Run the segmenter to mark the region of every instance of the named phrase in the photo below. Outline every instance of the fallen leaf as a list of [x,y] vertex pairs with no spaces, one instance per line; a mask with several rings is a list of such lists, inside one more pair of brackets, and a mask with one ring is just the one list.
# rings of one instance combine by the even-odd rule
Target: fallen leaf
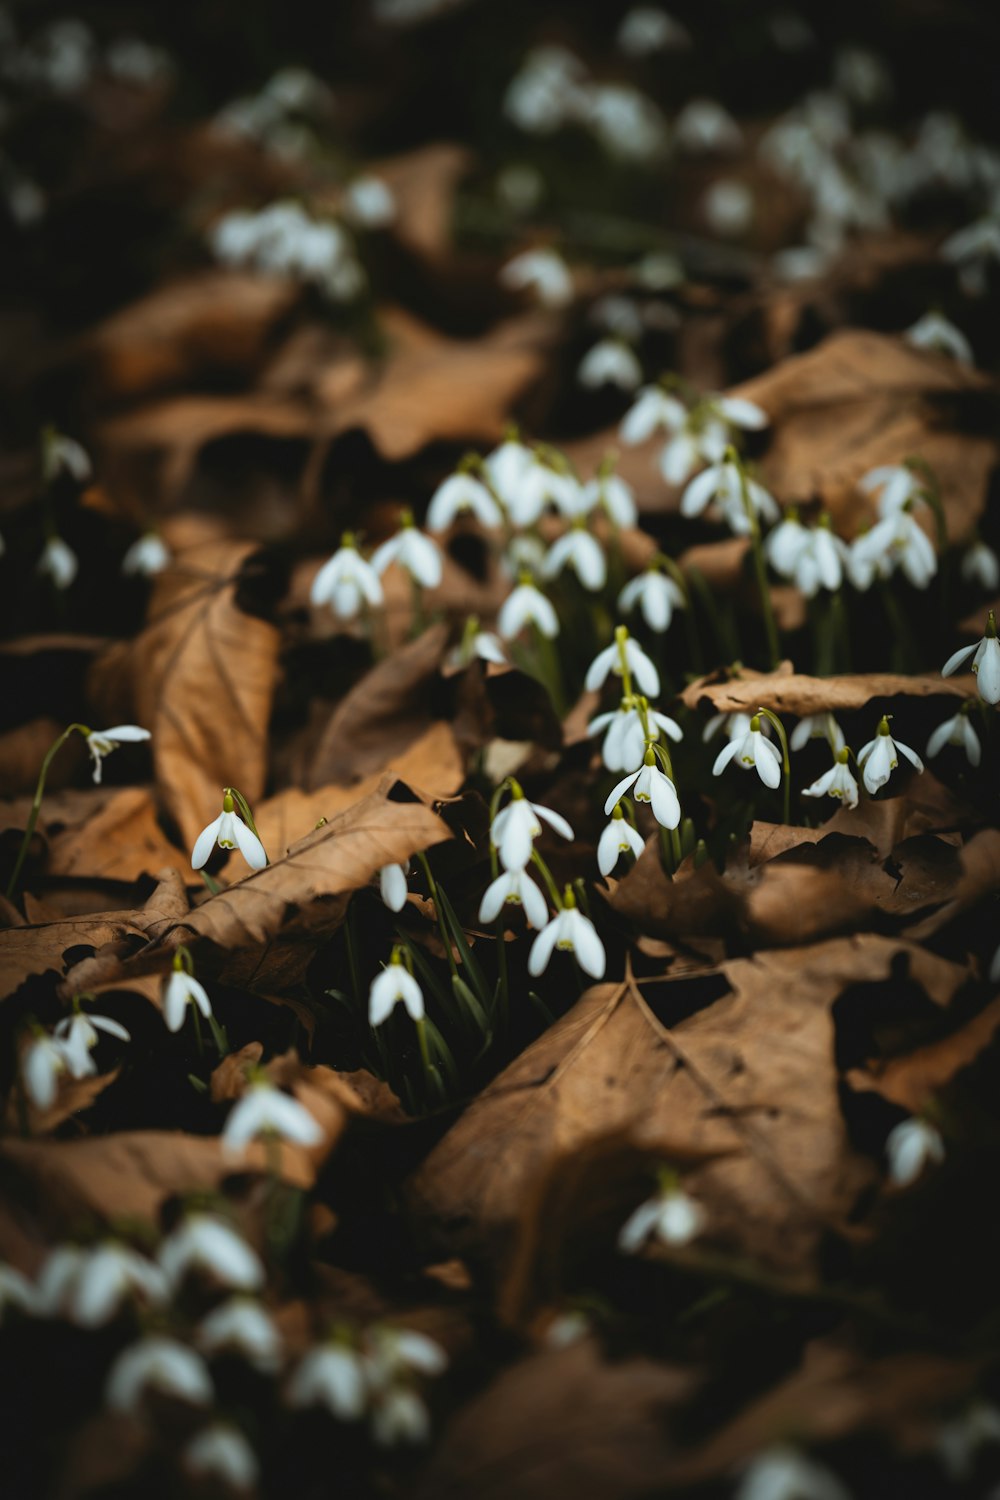
[[1000,1025],[1000,999],[994,999],[984,1010],[949,1035],[917,1050],[880,1062],[872,1062],[867,1067],[851,1069],[846,1075],[849,1086],[860,1091],[873,1090],[912,1115],[921,1115],[932,1102],[936,1093],[947,1085],[991,1043]]
[[168,841],[159,826],[152,797],[147,789],[135,787],[116,791],[95,815],[76,827],[56,836],[50,843],[46,872],[49,877],[101,879],[131,882],[145,875],[155,875],[165,866],[172,866],[191,883],[198,882],[190,868],[190,859]]
[[774,673],[758,673],[744,668],[724,682],[710,676],[691,683],[681,694],[681,700],[690,708],[709,707],[713,713],[754,713],[760,705],[780,714],[791,714],[801,717],[825,711],[850,711],[865,707],[871,700],[901,696],[919,697],[948,696],[965,698],[976,690],[972,677],[906,676],[885,673],[849,674],[826,678],[818,678],[795,673],[790,662],[784,662]]

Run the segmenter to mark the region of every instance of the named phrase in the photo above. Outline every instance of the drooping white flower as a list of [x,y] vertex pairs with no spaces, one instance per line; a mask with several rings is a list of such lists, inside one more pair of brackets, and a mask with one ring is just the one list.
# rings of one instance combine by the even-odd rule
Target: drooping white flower
[[49,484],[61,473],[65,473],[82,485],[91,477],[92,467],[89,455],[80,443],[50,427],[44,432],[42,440],[42,468],[44,481]]
[[515,638],[529,623],[535,626],[543,636],[552,640],[559,632],[559,619],[551,602],[530,579],[525,578],[511,593],[501,606],[497,619],[497,626],[500,636],[508,640]]
[[583,486],[582,496],[585,513],[597,508],[603,509],[614,525],[620,528],[634,527],[639,519],[633,488],[619,475],[612,473],[600,473]]
[[572,841],[574,836],[572,828],[561,815],[524,797],[519,788],[515,788],[511,799],[496,815],[491,825],[490,838],[505,871],[524,870],[530,860],[534,841],[542,832],[543,821],[562,837]]
[[553,506],[567,519],[574,520],[585,514],[590,507],[581,485],[576,477],[569,469],[558,465],[557,455],[550,455],[544,452],[531,454],[531,462],[523,471],[516,486],[510,492],[507,504],[510,519],[517,528],[534,527],[548,507]]
[[690,518],[700,515],[711,502],[718,503],[731,530],[738,535],[749,534],[751,527],[746,508],[748,503],[756,515],[770,522],[777,521],[780,514],[776,501],[760,483],[744,473],[739,465],[731,460],[723,460],[709,466],[688,483],[681,498],[681,514]]
[[976,676],[978,694],[986,703],[995,704],[1000,701],[1000,642],[997,638],[995,614],[990,610],[985,635],[979,642],[959,649],[948,659],[941,671],[943,677],[950,676],[971,658],[971,670]]
[[914,1116],[899,1123],[888,1134],[885,1144],[889,1178],[896,1186],[908,1186],[918,1178],[930,1163],[938,1164],[944,1160],[945,1152],[944,1142],[939,1131],[927,1121]]
[[889,780],[891,773],[898,765],[898,752],[902,753],[920,773],[924,768],[921,759],[911,748],[893,739],[889,728],[888,717],[882,716],[875,737],[858,751],[857,761],[863,772],[864,785],[871,795]]
[[70,587],[77,575],[79,565],[76,554],[62,538],[57,535],[51,535],[47,540],[36,565],[36,571],[40,574],[50,577],[55,587],[61,590]]
[[537,977],[546,969],[555,948],[572,952],[581,968],[595,979],[603,977],[606,965],[606,957],[603,945],[592,923],[576,906],[572,890],[566,891],[566,904],[536,936],[529,954],[528,967],[530,974]]
[[981,760],[981,743],[971,722],[970,712],[973,699],[961,706],[957,713],[943,722],[932,732],[927,744],[926,753],[929,758],[935,757],[947,744],[963,747],[970,765],[977,767]]
[[621,293],[610,293],[596,299],[588,311],[588,323],[630,344],[636,343],[641,339],[644,328],[644,314],[632,299]]
[[916,470],[905,464],[878,466],[866,472],[857,482],[858,486],[864,493],[877,496],[877,508],[880,518],[886,518],[902,511],[908,502],[922,502],[926,482]]
[[136,1294],[143,1303],[158,1307],[168,1300],[169,1288],[160,1268],[129,1247],[116,1241],[108,1241],[94,1247],[82,1256],[72,1279],[63,1288],[63,1307],[70,1318],[82,1327],[95,1328],[110,1321],[128,1298]]
[[160,535],[155,532],[148,532],[132,543],[123,556],[121,568],[125,575],[153,576],[164,570],[170,561],[170,552]]
[[503,112],[519,129],[534,134],[550,134],[577,116],[580,106],[580,86],[586,76],[582,61],[566,48],[550,45],[532,49],[521,69],[510,82],[503,101]]
[[545,925],[549,916],[548,908],[541,890],[524,868],[503,871],[489,885],[483,895],[479,911],[479,921],[493,922],[506,904],[523,906],[526,918],[532,927],[539,929]]
[[343,536],[340,547],[317,572],[310,589],[310,600],[315,608],[327,603],[339,619],[353,619],[365,604],[373,608],[381,606],[384,596],[379,576],[373,567],[361,557],[350,534]]
[[185,1216],[169,1236],[162,1241],[157,1253],[158,1262],[175,1292],[192,1270],[207,1275],[218,1284],[238,1291],[257,1291],[266,1280],[263,1265],[257,1253],[233,1228],[217,1215],[206,1213],[192,1213]]
[[[720,728],[724,728],[728,740],[742,740],[750,729],[750,716],[743,713],[719,713],[712,716],[706,723],[703,730],[703,742],[707,743],[713,738]],[[770,725],[768,720],[761,720],[761,727],[764,734],[770,736]]]
[[364,1349],[368,1380],[371,1387],[376,1390],[410,1374],[440,1375],[448,1367],[448,1358],[443,1348],[435,1340],[413,1329],[400,1328],[386,1324],[374,1324],[365,1332]]
[[624,612],[630,611],[638,606],[648,627],[659,634],[669,629],[675,608],[684,609],[687,605],[685,594],[676,581],[657,567],[654,563],[624,586],[618,597],[617,608]]
[[462,471],[451,475],[437,487],[428,505],[426,523],[428,530],[437,532],[445,530],[452,525],[459,514],[470,513],[485,529],[501,526],[502,518],[499,506],[487,487],[471,473]]
[[373,174],[363,174],[350,183],[344,193],[344,212],[349,221],[364,228],[373,229],[386,227],[395,219],[397,211],[396,198],[388,184],[381,178]]
[[263,869],[268,863],[266,854],[259,838],[236,812],[233,798],[228,789],[224,794],[223,809],[219,816],[203,829],[196,840],[192,853],[191,864],[193,869],[198,870],[204,866],[215,846],[228,850],[238,847],[248,865],[255,870]]
[[102,777],[102,764],[104,759],[123,744],[143,742],[151,738],[150,731],[135,725],[120,725],[104,730],[90,730],[86,736],[86,745],[92,761],[92,776],[95,784],[100,784]]
[[229,1154],[241,1154],[251,1139],[261,1135],[273,1136],[308,1147],[318,1145],[323,1139],[323,1131],[313,1115],[297,1100],[274,1086],[268,1081],[262,1079],[252,1083],[230,1112],[221,1136],[224,1151]]
[[859,796],[857,783],[848,765],[848,751],[845,747],[836,752],[833,766],[808,787],[803,789],[802,795],[811,797],[830,796],[840,799],[846,807],[852,808],[857,805]]
[[621,422],[618,435],[623,443],[630,446],[646,442],[658,429],[673,434],[685,428],[690,414],[682,402],[659,386],[648,386],[639,391],[635,401]]
[[761,717],[755,714],[750,720],[748,732],[741,738],[732,738],[715,759],[712,775],[719,775],[733,759],[743,769],[754,768],[765,785],[773,789],[779,785],[782,767],[781,756],[761,731]]
[[806,529],[796,556],[792,577],[797,588],[808,598],[814,597],[821,587],[833,592],[841,587],[847,567],[849,554],[846,544],[831,531],[828,518],[824,518],[816,527]]
[[898,567],[914,588],[926,588],[937,571],[937,557],[933,544],[921,526],[907,510],[897,510],[888,515],[856,539],[852,546],[853,562],[850,569],[855,588],[867,586],[859,580],[858,567],[872,569],[871,577],[877,574],[884,576]]
[[646,95],[631,84],[589,82],[582,91],[581,122],[590,129],[600,144],[610,155],[625,161],[649,162],[663,153],[668,139],[668,130],[665,118],[658,106]]
[[879,550],[873,550],[868,540],[870,529],[859,533],[849,545],[846,565],[847,575],[853,587],[860,592],[868,591],[877,578],[885,579],[891,576],[896,560],[885,548],[885,537],[882,546]]
[[629,57],[645,57],[657,51],[688,48],[691,44],[691,36],[685,27],[666,11],[651,5],[637,5],[630,9],[623,18],[617,33],[616,42],[619,49]]
[[170,1032],[177,1032],[182,1028],[189,1005],[196,1007],[206,1019],[212,1016],[212,1006],[208,995],[203,986],[182,967],[175,967],[165,979],[161,994],[161,1004],[165,1023]]
[[721,104],[709,99],[692,99],[681,111],[674,122],[674,138],[678,147],[692,153],[731,152],[740,150],[743,139],[742,131],[736,121]]
[[755,402],[743,397],[714,394],[704,397],[704,404],[707,410],[730,427],[748,431],[759,431],[765,429],[769,424],[770,419],[766,411]]
[[533,450],[513,437],[508,437],[483,460],[483,469],[490,485],[502,504],[510,510],[524,478],[536,461]]
[[672,740],[679,743],[683,738],[683,733],[676,721],[659,711],[640,704],[633,699],[623,699],[618,709],[597,716],[587,724],[588,734],[606,733],[602,747],[602,760],[607,769],[613,771],[637,771],[643,763],[647,739],[658,740],[661,730]]
[[775,1445],[758,1454],[745,1466],[733,1500],[851,1500],[850,1493],[828,1469],[817,1464],[791,1446]]
[[660,689],[659,674],[654,664],[634,639],[629,636],[626,627],[619,625],[616,629],[614,641],[593,659],[586,674],[585,685],[588,691],[596,691],[602,686],[610,673],[622,678],[627,669],[642,693],[651,698],[658,696]]
[[558,253],[550,249],[535,249],[522,252],[504,265],[500,273],[501,283],[510,290],[532,292],[542,306],[555,310],[565,307],[573,301],[574,293],[573,277],[566,263]]
[[58,1081],[61,1075],[70,1071],[66,1049],[59,1040],[39,1030],[21,1055],[21,1075],[27,1095],[39,1110],[48,1110],[55,1101],[58,1090]]
[[611,819],[602,832],[597,847],[597,861],[599,870],[602,876],[607,876],[612,872],[623,854],[631,853],[637,859],[645,847],[643,838],[625,817],[620,807],[616,805],[613,810]]
[[657,765],[655,754],[651,748],[646,748],[643,766],[622,779],[614,788],[606,800],[605,813],[610,814],[612,809],[629,789],[636,801],[649,803],[659,825],[670,829],[676,828],[680,821],[680,806],[674,783]]
[[607,568],[604,550],[596,539],[580,521],[555,541],[548,553],[542,568],[543,576],[548,579],[555,577],[567,566],[571,567],[584,587],[591,592],[597,592],[603,588],[607,577]]
[[196,1477],[214,1479],[231,1488],[244,1491],[252,1489],[259,1478],[260,1468],[255,1452],[239,1428],[223,1423],[215,1423],[202,1429],[182,1450],[181,1461],[185,1469]]
[[1000,262],[1000,223],[995,216],[984,216],[949,236],[939,248],[940,255],[958,266],[960,283],[967,295],[982,296],[988,288],[987,270],[990,262]]
[[963,555],[960,567],[961,576],[964,581],[976,584],[985,592],[994,593],[1000,586],[1000,562],[995,551],[980,539],[976,539]]
[[436,588],[441,582],[443,567],[440,550],[434,542],[417,529],[410,518],[406,518],[399,532],[378,547],[372,556],[371,564],[380,577],[392,563],[396,563],[406,571],[414,581],[423,588]]
[[90,1053],[99,1041],[99,1032],[103,1032],[126,1042],[131,1041],[130,1034],[122,1024],[110,1017],[79,1010],[57,1022],[53,1033],[63,1049],[69,1071],[75,1079],[94,1074],[97,1070]]
[[266,1308],[249,1296],[232,1296],[214,1307],[201,1322],[195,1332],[195,1339],[202,1352],[210,1357],[223,1352],[238,1353],[254,1368],[265,1374],[275,1374],[281,1367],[284,1350],[282,1336]]
[[795,751],[801,751],[812,738],[824,738],[836,756],[844,748],[845,742],[843,733],[832,713],[823,712],[803,717],[796,726],[789,737],[790,748]]
[[714,234],[726,237],[743,235],[753,223],[755,205],[753,191],[747,183],[735,178],[720,178],[710,184],[703,197],[701,207],[707,225]]
[[939,312],[929,311],[904,331],[903,338],[914,347],[948,355],[960,363],[970,365],[974,364],[974,357],[971,345],[963,332]]
[[392,1447],[401,1442],[422,1443],[427,1441],[430,1435],[430,1417],[425,1403],[417,1392],[405,1385],[395,1385],[377,1395],[372,1408],[372,1435],[380,1447]]
[[669,1186],[638,1206],[620,1229],[617,1240],[618,1248],[626,1253],[635,1253],[652,1236],[669,1245],[683,1245],[689,1243],[704,1228],[705,1214],[701,1206],[680,1188]]
[[291,1376],[287,1391],[287,1400],[291,1406],[298,1408],[322,1404],[341,1420],[356,1420],[364,1415],[368,1404],[368,1387],[364,1360],[359,1352],[345,1343],[330,1342],[308,1351]]
[[597,389],[605,385],[614,385],[625,391],[635,390],[642,380],[642,367],[633,350],[620,340],[608,338],[594,344],[584,357],[577,370],[577,378],[580,384],[590,389]]
[[378,873],[380,894],[385,907],[394,912],[400,912],[405,904],[408,891],[407,883],[410,864],[406,864],[389,864],[381,868]]
[[34,1289],[33,1303],[36,1315],[44,1317],[68,1316],[71,1295],[79,1272],[86,1263],[89,1252],[78,1245],[63,1244],[50,1251],[39,1272]]
[[394,949],[391,961],[375,978],[370,986],[369,1005],[369,1023],[373,1028],[382,1024],[392,1012],[396,1004],[401,1001],[414,1023],[422,1021],[425,1013],[424,998],[419,984],[402,959],[398,949]]
[[105,1400],[112,1410],[132,1414],[138,1411],[147,1388],[152,1387],[164,1394],[198,1405],[209,1405],[215,1396],[213,1384],[205,1363],[195,1351],[173,1339],[159,1336],[149,1336],[123,1350],[112,1366],[105,1385]]

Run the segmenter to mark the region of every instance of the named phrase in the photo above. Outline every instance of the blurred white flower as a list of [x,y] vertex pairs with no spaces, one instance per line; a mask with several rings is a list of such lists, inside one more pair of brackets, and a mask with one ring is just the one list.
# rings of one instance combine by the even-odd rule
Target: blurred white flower
[[877,495],[877,507],[880,518],[885,518],[903,511],[910,502],[924,503],[923,494],[926,482],[916,470],[905,464],[878,466],[866,472],[857,482],[858,486],[864,493]]
[[977,539],[968,548],[963,555],[960,567],[961,578],[966,582],[975,584],[985,592],[995,592],[1000,586],[1000,562],[995,551],[981,540]]
[[395,949],[391,961],[372,981],[369,997],[369,1024],[373,1027],[379,1026],[389,1017],[397,1003],[401,1002],[414,1022],[422,1022],[425,1012],[424,997],[419,984]]
[[883,716],[880,722],[875,737],[858,751],[857,762],[863,773],[864,786],[872,795],[889,780],[891,773],[898,765],[898,752],[902,753],[914,766],[919,773],[924,769],[921,759],[912,749],[901,742],[895,741],[891,734],[887,717]]
[[368,1402],[368,1393],[365,1363],[358,1351],[344,1343],[329,1342],[310,1351],[304,1356],[291,1377],[287,1391],[287,1400],[291,1406],[298,1408],[323,1404],[340,1420],[356,1420],[364,1415]]
[[637,860],[645,847],[643,838],[625,817],[619,805],[615,805],[609,822],[601,833],[597,848],[597,861],[599,870],[602,876],[607,876],[612,872],[623,854],[631,853]]
[[313,1115],[299,1102],[265,1080],[258,1080],[250,1085],[228,1116],[221,1137],[224,1152],[233,1155],[242,1153],[249,1141],[258,1136],[273,1136],[308,1147],[318,1145],[323,1139],[323,1131]]
[[137,1295],[141,1302],[151,1306],[161,1306],[168,1300],[169,1288],[161,1269],[129,1247],[116,1241],[107,1241],[84,1253],[71,1280],[64,1285],[61,1298],[63,1309],[73,1321],[84,1327],[95,1328],[110,1321],[128,1298]]
[[580,60],[566,49],[555,46],[545,46],[533,50],[508,86],[503,102],[503,112],[519,129],[532,134],[551,134],[576,117],[581,109],[581,87],[586,77],[586,71]]
[[102,763],[104,759],[123,744],[144,742],[151,738],[150,731],[135,725],[120,725],[104,730],[90,730],[86,735],[86,745],[92,761],[92,776],[95,784],[100,784],[102,777]]
[[213,1015],[210,999],[203,986],[181,967],[175,967],[163,982],[161,1003],[165,1024],[170,1032],[177,1032],[183,1027],[189,1005],[196,1007],[206,1019]]
[[850,1493],[829,1470],[815,1463],[790,1446],[775,1445],[758,1454],[745,1466],[733,1500],[851,1500]]
[[79,484],[85,483],[92,475],[92,467],[89,455],[79,442],[51,428],[47,428],[43,434],[42,443],[42,469],[44,482],[50,483],[61,473],[66,473]]
[[914,1117],[900,1122],[889,1132],[885,1144],[889,1178],[896,1186],[908,1186],[918,1178],[930,1163],[939,1164],[945,1159],[944,1143],[939,1131],[927,1121]]
[[34,1290],[27,1278],[14,1268],[4,1263],[0,1263],[0,1326],[9,1308],[16,1308],[23,1312],[33,1311],[35,1306]]
[[391,189],[384,180],[373,174],[365,174],[353,180],[346,189],[344,195],[344,213],[350,222],[365,228],[374,229],[386,227],[394,221],[397,211],[396,199]]
[[756,516],[770,522],[778,521],[780,512],[776,502],[764,486],[744,473],[735,461],[723,460],[709,466],[688,483],[681,498],[681,514],[689,518],[699,516],[711,502],[718,503],[731,530],[738,535],[747,535],[751,531],[746,506],[748,502]]
[[65,1017],[57,1023],[53,1033],[64,1051],[68,1069],[75,1079],[94,1074],[97,1070],[90,1053],[99,1041],[99,1031],[127,1042],[131,1040],[129,1033],[122,1024],[110,1017],[78,1010],[70,1016]]
[[743,134],[738,124],[720,103],[707,99],[693,99],[684,107],[674,121],[674,139],[679,148],[692,153],[737,152],[743,144]]
[[27,1095],[39,1110],[48,1110],[55,1101],[58,1091],[58,1080],[62,1074],[69,1071],[69,1063],[65,1047],[59,1040],[39,1029],[21,1055],[21,1076]]
[[574,293],[573,277],[566,263],[557,252],[546,248],[524,251],[505,264],[500,273],[501,284],[512,291],[531,291],[542,306],[555,310],[568,306],[573,301]]
[[828,711],[802,717],[789,736],[789,745],[792,750],[801,751],[811,739],[818,738],[825,739],[836,756],[844,747],[845,741],[843,733],[833,714]]
[[953,1482],[968,1482],[974,1478],[976,1457],[981,1447],[1000,1444],[1000,1409],[984,1400],[975,1400],[962,1412],[940,1426],[935,1439],[935,1447],[943,1468]]
[[439,485],[429,503],[426,518],[427,529],[431,531],[443,531],[453,524],[458,514],[471,513],[480,524],[487,529],[500,526],[503,520],[499,506],[485,485],[470,473],[459,472],[450,476]]
[[974,365],[974,357],[971,345],[963,332],[940,313],[929,311],[906,329],[903,338],[914,347],[948,355],[963,364]]
[[635,87],[627,84],[593,83],[585,87],[580,121],[590,128],[603,148],[612,156],[622,160],[647,162],[662,154],[667,144],[668,134],[666,120],[655,103]]
[[384,905],[393,912],[400,912],[405,904],[408,891],[407,883],[410,864],[400,864],[394,863],[383,866],[378,873],[380,893]]
[[551,579],[556,576],[568,566],[574,571],[583,587],[592,592],[598,592],[603,588],[607,577],[607,566],[603,549],[581,520],[555,541],[548,552],[542,570],[544,578]]
[[582,501],[586,511],[598,508],[603,509],[613,524],[620,529],[635,527],[639,519],[633,489],[621,476],[614,473],[600,473],[583,486]]
[[197,1477],[214,1479],[236,1490],[251,1490],[259,1479],[260,1468],[254,1451],[247,1439],[237,1428],[227,1424],[216,1423],[202,1429],[182,1450],[181,1461],[189,1473]]
[[937,571],[937,555],[930,538],[908,510],[900,510],[887,515],[852,543],[849,571],[855,587],[866,588],[874,575],[884,576],[898,568],[915,588],[926,588]]
[[806,529],[797,552],[792,576],[796,587],[808,598],[814,597],[821,587],[833,592],[839,589],[843,583],[850,556],[848,547],[831,529],[828,517],[823,517],[818,525]]
[[147,1388],[152,1387],[166,1395],[178,1398],[196,1405],[208,1406],[214,1398],[214,1390],[210,1375],[203,1361],[195,1351],[171,1338],[150,1335],[128,1347],[117,1357],[108,1375],[104,1393],[107,1404],[112,1410],[134,1415],[138,1411]]
[[737,236],[743,234],[749,229],[754,217],[754,194],[747,184],[736,179],[719,179],[710,185],[703,198],[702,209],[709,228],[716,234],[724,236]]
[[442,576],[442,559],[440,550],[433,541],[416,528],[411,519],[406,519],[397,534],[380,545],[372,555],[371,565],[380,576],[392,563],[396,563],[406,571],[413,580],[423,588],[434,589],[440,584]]
[[36,565],[37,572],[50,578],[55,587],[62,590],[70,587],[77,575],[79,567],[77,556],[65,541],[57,535],[51,535],[47,540]]
[[276,1374],[281,1367],[284,1350],[282,1337],[267,1310],[258,1302],[247,1296],[233,1296],[215,1306],[199,1324],[194,1337],[202,1352],[210,1357],[225,1352],[238,1353],[254,1368],[264,1374]]
[[618,596],[617,606],[620,611],[627,612],[638,607],[648,627],[656,633],[665,632],[670,626],[674,609],[686,609],[687,602],[683,591],[674,579],[660,570],[653,564],[642,573],[627,583]]
[[169,1236],[163,1240],[157,1253],[158,1261],[174,1292],[193,1270],[208,1276],[215,1282],[232,1290],[255,1291],[262,1287],[266,1279],[263,1265],[255,1250],[229,1225],[217,1215],[206,1213],[192,1213],[185,1216]]
[[588,691],[596,691],[603,685],[610,673],[621,678],[627,668],[641,692],[651,699],[659,695],[660,687],[659,674],[654,664],[635,639],[629,635],[626,627],[619,625],[616,629],[614,641],[594,658],[586,672],[585,685]]
[[310,600],[314,607],[328,603],[339,619],[350,619],[357,615],[364,603],[373,608],[383,604],[383,591],[378,575],[372,566],[361,557],[350,534],[344,536],[341,546],[319,570],[313,580],[310,591]]
[[968,296],[983,296],[988,288],[988,269],[990,262],[1000,262],[1000,218],[988,215],[949,236],[940,247],[940,255],[958,266],[960,285]]
[[587,388],[597,389],[605,385],[614,385],[626,391],[634,390],[642,380],[642,367],[636,355],[625,343],[613,338],[606,338],[593,345],[584,357],[577,370],[577,380]]
[[515,438],[508,438],[482,460],[485,476],[497,497],[508,510],[512,509],[519,490],[528,472],[537,463],[533,451]]
[[673,434],[684,428],[688,421],[689,412],[682,402],[659,386],[648,386],[640,390],[633,405],[623,419],[619,429],[620,440],[627,445],[634,445],[647,441],[658,429]]
[[839,48],[833,58],[833,80],[835,88],[859,105],[872,105],[889,97],[893,91],[892,77],[886,63],[874,53],[864,48],[853,46]]
[[808,529],[799,521],[797,511],[788,510],[764,539],[764,552],[771,566],[780,576],[790,579],[794,576],[800,552],[808,545],[809,535]]
[[701,1205],[678,1187],[669,1187],[638,1206],[626,1221],[619,1232],[617,1242],[619,1249],[626,1253],[635,1253],[652,1236],[669,1245],[685,1245],[700,1233],[705,1224],[705,1215]]
[[618,30],[616,40],[618,48],[628,56],[637,58],[647,56],[657,51],[686,49],[691,46],[691,36],[685,27],[671,15],[658,7],[647,5],[638,5],[630,9],[623,18]]
[[933,758],[948,744],[963,748],[969,763],[976,768],[981,762],[981,744],[971,721],[971,711],[973,699],[963,704],[957,713],[940,724],[932,733],[927,743],[926,752],[928,758]]
[[647,739],[658,740],[661,730],[677,743],[684,738],[680,727],[672,718],[650,707],[640,708],[634,699],[623,699],[618,709],[598,715],[587,724],[588,735],[606,732],[602,748],[602,759],[606,768],[612,771],[636,771],[643,763]]
[[121,567],[123,574],[131,575],[153,576],[164,570],[170,561],[170,552],[162,538],[156,532],[148,532],[132,543],[123,556]]
[[501,606],[497,620],[497,626],[500,636],[507,640],[514,639],[531,622],[543,636],[552,639],[559,634],[559,621],[554,607],[545,595],[530,581],[522,581],[511,593]]

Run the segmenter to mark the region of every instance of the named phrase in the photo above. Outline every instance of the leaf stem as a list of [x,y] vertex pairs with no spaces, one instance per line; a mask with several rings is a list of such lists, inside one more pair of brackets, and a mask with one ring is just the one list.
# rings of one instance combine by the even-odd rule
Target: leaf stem
[[36,827],[44,794],[46,779],[51,764],[57,752],[74,732],[79,732],[86,738],[89,733],[87,726],[74,722],[63,731],[48,750],[41,765],[33,801],[16,861],[5,891],[6,899],[11,900],[16,889],[21,870]]

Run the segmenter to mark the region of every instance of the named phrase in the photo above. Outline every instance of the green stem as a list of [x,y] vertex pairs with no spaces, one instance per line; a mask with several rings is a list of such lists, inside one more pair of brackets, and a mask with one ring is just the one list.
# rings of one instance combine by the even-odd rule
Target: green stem
[[776,670],[780,662],[780,648],[776,621],[773,612],[759,524],[750,496],[746,472],[738,456],[733,455],[739,473],[742,499],[750,530],[751,545],[757,584],[767,639],[771,670]]
[[17,887],[19,876],[35,830],[43,798],[46,779],[51,763],[59,749],[74,732],[79,732],[86,737],[89,732],[86,726],[78,723],[71,723],[59,736],[45,755],[39,774],[33,801],[16,861],[5,891],[6,899],[11,900]]
[[438,894],[437,884],[430,868],[426,855],[422,852],[418,852],[416,856],[423,870],[428,886],[429,894],[433,902],[440,935],[445,948],[445,952],[453,978],[458,978],[458,968],[455,960],[451,938],[447,928]]
[[563,907],[562,896],[546,863],[537,850],[533,848],[531,858],[532,862],[539,870],[544,880],[551,899],[557,911],[561,911]]

